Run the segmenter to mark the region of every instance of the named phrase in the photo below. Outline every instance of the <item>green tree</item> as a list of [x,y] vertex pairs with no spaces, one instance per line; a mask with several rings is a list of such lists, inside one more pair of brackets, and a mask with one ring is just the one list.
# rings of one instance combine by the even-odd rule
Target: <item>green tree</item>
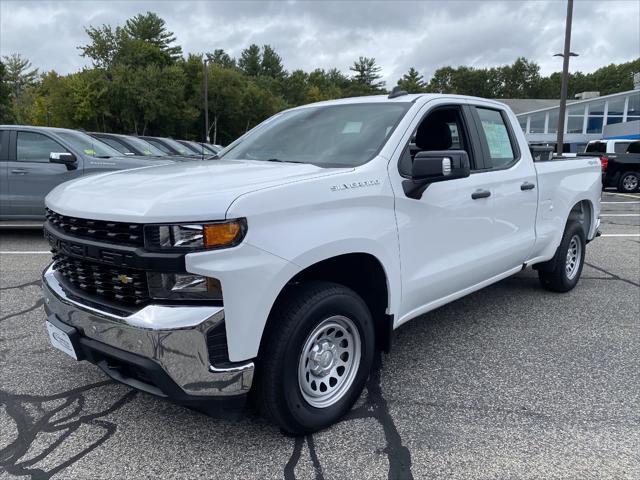
[[14,116],[10,97],[11,93],[11,87],[6,79],[6,68],[3,62],[0,60],[0,124],[11,123],[14,121]]
[[38,79],[38,69],[33,67],[30,61],[19,54],[15,53],[3,57],[6,71],[5,77],[7,84],[11,91],[10,98],[14,117],[17,123],[25,123],[28,116],[28,110],[32,100],[32,88]]
[[260,75],[262,66],[262,60],[259,45],[253,44],[241,52],[241,56],[238,60],[238,66],[245,75],[252,76],[256,76]]
[[236,68],[236,61],[222,49],[216,49],[210,57],[212,63],[216,64],[224,68]]
[[410,93],[419,93],[424,92],[426,87],[426,83],[423,78],[419,73],[414,67],[410,67],[409,71],[398,81],[398,85],[401,89]]
[[354,73],[352,79],[356,87],[354,90],[360,94],[379,93],[383,91],[384,89],[385,82],[381,81],[381,67],[376,64],[375,58],[363,57],[359,57],[349,69]]
[[145,43],[153,45],[168,56],[174,61],[182,57],[182,48],[176,45],[172,45],[176,40],[174,33],[167,30],[165,21],[153,12],[148,12],[145,14],[139,14],[125,22],[124,31],[131,39],[141,41]]
[[261,74],[270,77],[280,79],[284,77],[286,72],[285,71],[282,63],[282,59],[270,45],[264,45],[262,49],[261,68]]

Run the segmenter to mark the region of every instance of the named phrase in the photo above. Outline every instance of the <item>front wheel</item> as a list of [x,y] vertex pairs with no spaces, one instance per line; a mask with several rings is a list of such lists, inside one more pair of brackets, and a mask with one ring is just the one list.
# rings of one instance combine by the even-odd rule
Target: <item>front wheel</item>
[[375,337],[372,316],[365,302],[352,290],[340,285],[328,282],[311,282],[292,287],[274,311],[261,348],[257,379],[257,397],[260,409],[267,418],[289,433],[302,434],[317,431],[338,421],[352,406],[360,395],[370,371],[375,347]]
[[638,191],[640,184],[640,174],[633,172],[624,172],[621,176],[618,185],[618,191],[624,193],[630,193]]
[[540,265],[538,272],[539,280],[544,288],[556,292],[566,292],[574,288],[580,277],[584,262],[586,244],[584,231],[581,225],[577,222],[571,221],[566,228],[560,246],[559,246],[553,259],[545,264]]

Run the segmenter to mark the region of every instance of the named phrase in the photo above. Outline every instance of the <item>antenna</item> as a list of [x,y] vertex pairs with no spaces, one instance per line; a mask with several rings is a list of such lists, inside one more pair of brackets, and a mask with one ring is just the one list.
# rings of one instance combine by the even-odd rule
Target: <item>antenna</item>
[[401,90],[401,86],[395,86],[392,90],[390,94],[388,95],[388,99],[392,99],[398,97],[406,95],[408,95],[408,91]]

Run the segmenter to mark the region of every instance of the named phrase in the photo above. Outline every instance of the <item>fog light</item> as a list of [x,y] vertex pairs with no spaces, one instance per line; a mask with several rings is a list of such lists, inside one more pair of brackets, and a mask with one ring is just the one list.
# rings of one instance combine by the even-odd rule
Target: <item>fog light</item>
[[189,300],[215,300],[222,301],[222,295],[221,286],[218,279],[187,273],[168,273],[148,272],[147,277],[149,292],[151,297],[155,299],[176,300],[184,299]]

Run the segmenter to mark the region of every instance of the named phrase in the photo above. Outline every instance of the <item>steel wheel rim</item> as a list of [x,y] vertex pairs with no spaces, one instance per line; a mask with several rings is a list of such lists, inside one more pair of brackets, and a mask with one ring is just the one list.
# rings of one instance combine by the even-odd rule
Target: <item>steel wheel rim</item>
[[566,259],[565,268],[567,278],[571,280],[575,277],[579,269],[580,264],[581,260],[582,246],[578,235],[574,235],[570,241]]
[[636,176],[634,175],[628,175],[624,177],[622,182],[623,186],[626,190],[634,190],[637,188],[638,184],[638,180]]
[[350,388],[356,377],[361,357],[361,343],[359,330],[351,319],[344,316],[332,316],[322,321],[308,336],[300,353],[298,365],[298,384],[303,398],[312,406],[318,408],[326,408],[338,402]]

